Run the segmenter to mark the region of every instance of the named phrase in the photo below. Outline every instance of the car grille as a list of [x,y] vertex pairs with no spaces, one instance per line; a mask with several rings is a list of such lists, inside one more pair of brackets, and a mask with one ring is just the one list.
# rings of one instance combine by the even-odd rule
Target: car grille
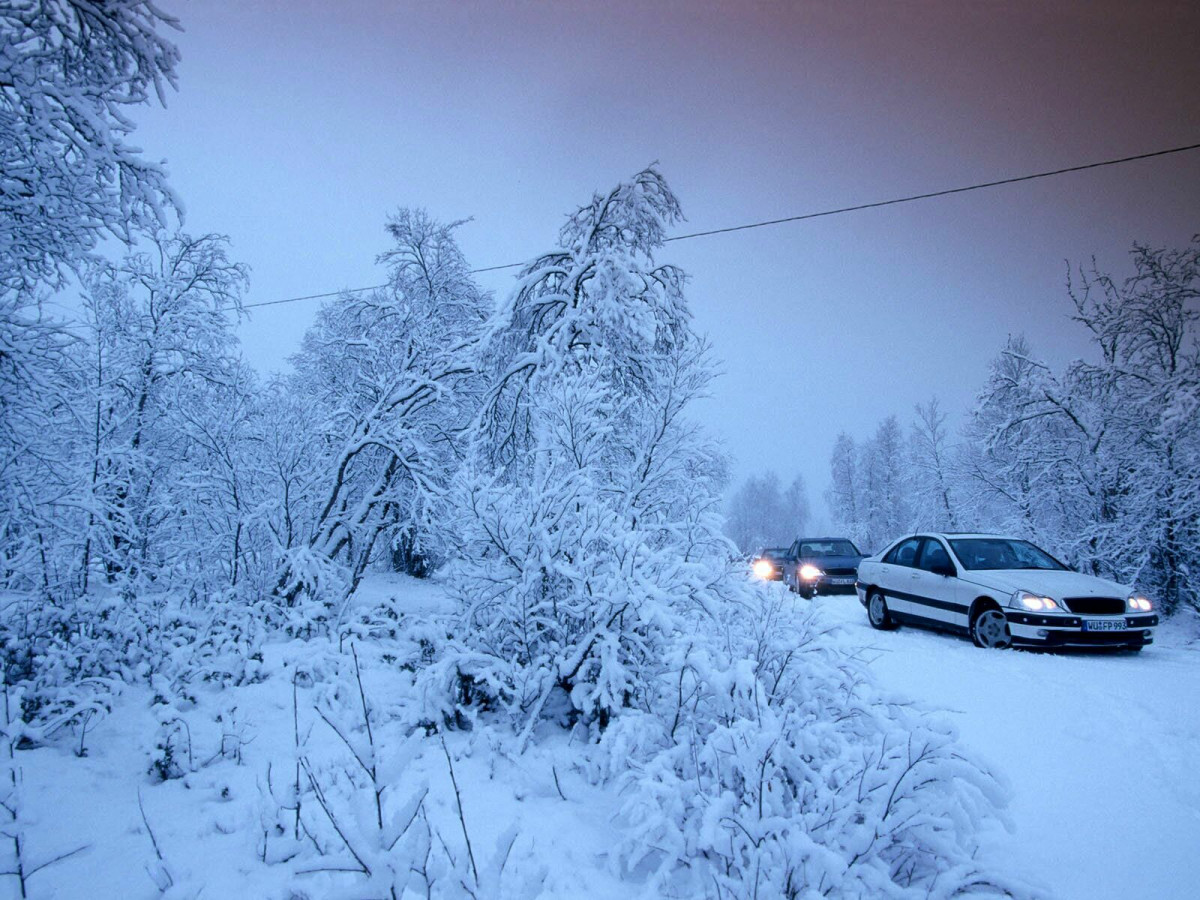
[[824,570],[827,577],[847,577],[856,576],[857,572],[856,568],[830,568]]
[[1082,615],[1116,615],[1123,614],[1126,610],[1126,601],[1119,598],[1097,597],[1080,597],[1078,598],[1064,598],[1064,602],[1070,612]]

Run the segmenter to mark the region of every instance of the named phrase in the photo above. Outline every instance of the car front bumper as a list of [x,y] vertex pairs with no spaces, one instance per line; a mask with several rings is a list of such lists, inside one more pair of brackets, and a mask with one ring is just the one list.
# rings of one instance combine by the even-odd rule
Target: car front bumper
[[848,583],[834,583],[834,579],[827,576],[814,579],[800,579],[797,590],[805,596],[824,595],[853,595],[857,593],[855,581],[851,578]]
[[[1005,610],[1014,645],[1023,646],[1089,648],[1118,647],[1135,648],[1152,644],[1154,631],[1159,622],[1158,615],[1094,616],[1062,616],[1040,615],[1010,610]],[[1087,624],[1094,621],[1119,622],[1121,627],[1116,630],[1088,630]]]

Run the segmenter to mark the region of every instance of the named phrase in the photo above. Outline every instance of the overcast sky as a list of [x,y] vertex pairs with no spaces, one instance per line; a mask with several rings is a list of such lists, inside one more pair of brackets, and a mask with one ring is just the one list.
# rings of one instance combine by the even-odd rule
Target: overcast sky
[[[192,232],[219,231],[232,237],[235,257],[253,267],[248,303],[380,283],[385,216],[399,206],[421,206],[445,220],[473,217],[459,238],[475,267],[522,261],[550,247],[566,212],[655,160],[681,198],[690,231],[785,216],[1160,149],[1200,141],[1200,8],[1194,3],[455,3],[161,0],[182,21],[180,87],[165,110],[140,110],[137,141],[151,158],[165,158]],[[690,272],[689,300],[700,330],[709,333],[726,372],[701,412],[734,456],[737,478],[771,467],[786,481],[801,472],[822,511],[830,447],[839,430],[866,437],[889,412],[909,419],[913,405],[936,394],[954,415],[966,409],[1007,333],[1023,332],[1054,363],[1087,352],[1065,296],[1066,259],[1125,272],[1131,242],[1183,245],[1200,227],[1200,151],[1022,185],[669,245],[661,256]],[[239,329],[248,358],[263,371],[284,367],[318,305],[310,301],[260,309]],[[485,286],[506,291],[510,275],[486,275]]]

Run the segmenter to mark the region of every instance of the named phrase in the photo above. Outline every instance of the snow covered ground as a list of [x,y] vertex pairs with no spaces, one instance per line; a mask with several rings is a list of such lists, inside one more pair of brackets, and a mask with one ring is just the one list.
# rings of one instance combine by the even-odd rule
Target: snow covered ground
[[[1191,898],[1200,879],[1200,780],[1194,776],[1194,752],[1200,745],[1200,643],[1189,643],[1183,627],[1167,626],[1159,643],[1139,655],[1071,656],[979,651],[967,641],[906,628],[889,634],[871,631],[856,600],[840,597],[813,601],[851,649],[864,649],[879,677],[903,696],[955,721],[967,746],[1012,781],[1015,830],[998,850],[1016,875],[1042,883],[1058,898]],[[268,647],[262,664],[267,680],[227,691],[195,689],[195,704],[156,705],[148,688],[128,688],[113,711],[87,735],[88,756],[80,759],[65,745],[19,752],[30,865],[85,845],[85,850],[32,876],[30,896],[46,898],[320,898],[354,886],[359,876],[325,873],[298,875],[275,861],[288,853],[288,839],[273,827],[290,821],[287,784],[295,778],[294,713],[317,780],[338,780],[354,766],[315,708],[331,709],[332,686],[352,689],[342,711],[354,712],[353,671],[335,646],[296,642]],[[377,718],[382,767],[395,770],[388,800],[398,807],[427,787],[426,810],[432,831],[461,867],[468,866],[464,822],[480,870],[515,859],[498,897],[628,897],[611,858],[617,797],[600,787],[564,733],[536,742],[521,755],[494,734],[452,732],[446,741],[411,739],[387,726],[387,709],[411,691],[410,678],[378,647],[359,641],[365,691]],[[359,599],[368,606],[390,595],[412,616],[444,607],[445,599],[438,585],[387,575],[370,580]],[[175,716],[187,722],[192,757],[182,777],[160,782],[147,772],[167,723]],[[14,878],[0,879],[0,897],[14,896]],[[320,674],[320,680],[298,679],[293,707],[293,672]],[[457,810],[451,764],[461,793],[462,819]],[[275,794],[264,790],[269,767]]]
[[[156,703],[149,687],[126,687],[112,712],[87,734],[87,755],[78,759],[69,742],[19,752],[27,868],[82,848],[30,877],[30,897],[61,900],[193,900],[315,900],[319,898],[384,896],[364,889],[362,876],[320,872],[298,876],[279,863],[294,851],[287,834],[294,814],[287,808],[296,762],[293,719],[295,713],[304,755],[329,794],[344,793],[355,764],[316,709],[337,710],[330,696],[336,689],[346,698],[342,715],[348,735],[355,729],[356,693],[350,655],[321,640],[269,645],[262,663],[265,681],[222,691],[194,685],[194,703]],[[445,745],[388,727],[389,708],[411,696],[410,677],[386,655],[394,646],[358,641],[366,697],[374,714],[381,769],[392,770],[384,807],[398,808],[427,789],[425,811],[435,836],[465,873],[469,866],[464,824],[480,871],[509,859],[502,892],[483,891],[482,896],[625,898],[629,892],[607,865],[617,798],[594,786],[563,734],[518,756],[491,734],[450,732]],[[384,574],[367,580],[355,600],[365,609],[392,595],[409,615],[442,610],[447,600],[439,585]],[[160,722],[186,721],[186,728],[173,733],[183,776],[162,781],[149,771],[165,731]],[[350,833],[367,834],[371,815],[341,805]],[[333,833],[309,796],[306,814],[324,844]],[[456,897],[456,873],[441,871],[433,896]],[[19,897],[16,878],[0,878],[0,900]],[[450,772],[451,764],[461,792],[461,820]],[[359,790],[359,807],[369,806],[370,792]],[[297,682],[293,705],[293,672],[304,673]]]
[[1099,900],[1103,898],[1190,898],[1200,895],[1200,777],[1197,773],[1197,753],[1200,749],[1200,646],[1195,631],[1182,622],[1166,623],[1153,645],[1138,654],[1046,654],[980,650],[964,639],[912,628],[880,633],[869,628],[863,607],[852,597],[828,597],[815,600],[829,619],[844,625],[846,642],[874,648],[871,667],[884,682],[914,700],[945,711],[957,725],[965,745],[1009,778],[1014,794],[1010,809],[1016,824],[1010,850],[1014,870],[1037,879],[1063,900]]

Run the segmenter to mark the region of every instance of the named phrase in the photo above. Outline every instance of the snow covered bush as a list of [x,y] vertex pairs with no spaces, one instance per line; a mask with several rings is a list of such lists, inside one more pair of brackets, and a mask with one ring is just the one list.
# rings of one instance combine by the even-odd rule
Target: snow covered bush
[[999,819],[1006,792],[993,775],[960,753],[952,728],[889,700],[858,662],[848,657],[810,615],[799,619],[782,591],[747,586],[739,602],[729,605],[719,621],[705,622],[670,663],[661,683],[660,706],[655,712],[621,716],[602,737],[608,776],[622,785],[624,834],[619,855],[626,873],[644,877],[655,896],[700,897],[943,897],[974,893],[1028,897],[1032,890],[978,860],[980,834]]

